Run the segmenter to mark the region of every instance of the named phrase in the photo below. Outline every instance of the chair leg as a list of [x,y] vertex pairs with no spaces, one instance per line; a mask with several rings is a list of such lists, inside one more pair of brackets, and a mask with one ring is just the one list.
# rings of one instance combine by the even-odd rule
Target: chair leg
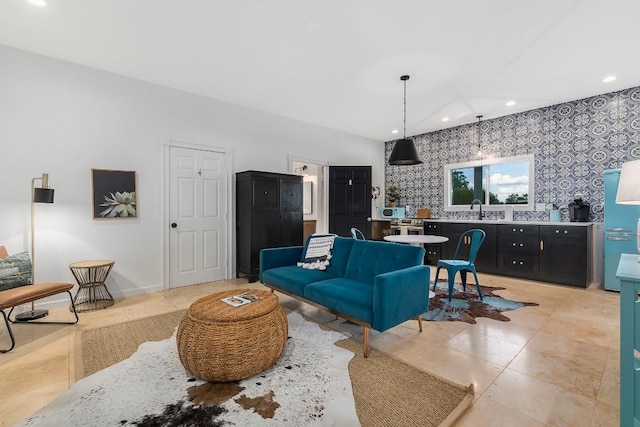
[[423,330],[423,320],[420,314],[417,318],[419,327],[419,331],[422,332]]
[[11,328],[10,325],[7,314],[5,314],[4,310],[0,310],[3,316],[11,341],[11,346],[7,349],[0,349],[0,353],[6,353],[12,350],[15,346],[15,339]]
[[479,282],[475,269],[471,271],[472,272],[474,276],[476,284],[476,287],[481,301],[482,299],[483,301],[483,295],[480,287]]
[[16,321],[15,316],[13,320],[9,317],[13,311],[15,307],[12,307],[7,316],[9,322],[14,323],[18,323],[41,324],[65,324],[69,325],[74,324],[78,324],[79,318],[75,305],[71,291],[65,291],[69,296],[71,304],[75,318],[75,321],[70,322],[56,321]]
[[441,267],[438,266],[436,270],[435,280],[434,281],[433,285],[432,290],[435,291],[436,285],[438,281],[439,275],[439,274]]
[[15,315],[13,321],[10,316],[15,307],[12,307],[9,312],[10,313],[5,314],[4,310],[0,310],[2,313],[12,343],[10,348],[5,350],[0,349],[0,353],[6,353],[12,350],[15,346],[15,339],[12,330],[10,326],[11,323],[19,323],[26,324],[24,323],[35,324],[64,324],[69,325],[78,323],[79,319],[71,291],[66,291],[69,297],[71,302],[71,306],[75,317],[75,321],[68,322],[54,321],[15,321]]
[[461,270],[460,273],[461,281],[463,289],[463,291],[467,292],[466,291],[467,277],[467,270]]
[[455,272],[451,273],[453,272],[448,271],[448,300],[451,301],[454,287]]

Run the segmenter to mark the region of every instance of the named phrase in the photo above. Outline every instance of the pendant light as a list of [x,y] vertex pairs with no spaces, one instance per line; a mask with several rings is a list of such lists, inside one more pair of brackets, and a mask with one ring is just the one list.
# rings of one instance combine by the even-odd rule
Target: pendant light
[[484,115],[479,115],[475,117],[478,119],[477,128],[478,142],[477,153],[476,153],[479,159],[483,159],[484,157],[484,153],[482,152],[481,145],[481,131],[480,122],[483,116]]
[[422,163],[418,156],[413,140],[409,138],[406,138],[406,81],[411,77],[408,75],[404,75],[399,78],[404,82],[404,104],[403,127],[403,138],[397,141],[396,141],[389,160],[389,165],[414,165]]

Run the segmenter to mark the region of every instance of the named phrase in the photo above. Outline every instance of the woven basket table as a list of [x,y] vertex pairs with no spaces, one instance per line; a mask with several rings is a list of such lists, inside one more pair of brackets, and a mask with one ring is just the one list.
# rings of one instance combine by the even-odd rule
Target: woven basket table
[[[192,304],[179,326],[177,334],[177,344],[180,361],[187,370],[196,377],[213,382],[231,382],[250,377],[271,367],[282,354],[286,345],[288,334],[288,326],[286,314],[279,304],[278,297],[271,292],[252,289],[237,289],[215,293],[197,300]],[[241,294],[248,291],[261,299],[235,308],[220,300],[223,298]]]

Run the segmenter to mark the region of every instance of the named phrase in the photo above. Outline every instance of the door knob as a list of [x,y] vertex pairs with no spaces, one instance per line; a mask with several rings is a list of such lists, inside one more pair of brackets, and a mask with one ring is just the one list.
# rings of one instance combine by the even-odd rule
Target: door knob
[[171,227],[173,228],[176,228],[177,227],[177,223],[173,222],[175,223],[171,223]]

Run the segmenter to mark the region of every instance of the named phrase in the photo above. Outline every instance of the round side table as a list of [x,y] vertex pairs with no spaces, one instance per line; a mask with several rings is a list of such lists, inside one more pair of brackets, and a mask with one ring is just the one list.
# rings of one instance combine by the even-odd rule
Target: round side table
[[70,264],[69,267],[79,286],[79,288],[73,300],[78,312],[82,312],[107,308],[114,304],[114,299],[104,283],[115,261],[107,260],[93,260],[91,261],[81,261]]

